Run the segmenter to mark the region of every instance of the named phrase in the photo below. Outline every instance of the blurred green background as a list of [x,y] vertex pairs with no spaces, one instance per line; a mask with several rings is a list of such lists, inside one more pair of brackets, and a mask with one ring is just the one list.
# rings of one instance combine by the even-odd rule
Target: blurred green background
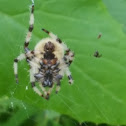
[[[44,28],[58,35],[58,37],[62,39],[75,53],[75,59],[70,68],[75,83],[71,86],[68,84],[68,80],[66,76],[63,78],[61,86],[61,91],[57,94],[53,91],[49,100],[47,101],[35,94],[31,87],[29,80],[29,67],[25,60],[19,63],[19,85],[15,83],[13,71],[13,61],[18,55],[24,51],[23,46],[26,34],[28,30],[30,13],[29,8],[31,4],[31,0],[24,0],[20,1],[14,0],[0,0],[0,55],[1,53],[0,62],[0,126],[69,126],[80,125],[84,126],[105,125],[126,125],[126,51],[126,8],[126,0],[35,0],[35,24],[31,42],[30,43],[30,48],[34,50],[34,46],[43,38],[48,36],[40,30]],[[93,55],[96,50],[103,56],[99,58],[94,57]],[[102,34],[101,38],[97,40],[98,34]]]

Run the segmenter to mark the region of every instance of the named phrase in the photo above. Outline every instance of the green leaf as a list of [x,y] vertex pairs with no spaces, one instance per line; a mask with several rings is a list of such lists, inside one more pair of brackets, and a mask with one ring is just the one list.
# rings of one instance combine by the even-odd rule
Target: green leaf
[[23,101],[15,99],[16,98],[9,98],[6,96],[2,96],[4,97],[0,98],[0,126],[10,126],[14,125],[15,126],[19,126],[25,119],[29,118],[29,117],[39,111],[37,110],[33,107],[30,105],[25,104]]
[[126,33],[126,23],[125,18],[126,20],[126,13],[125,15],[126,9],[126,1],[122,0],[113,0],[115,1],[111,0],[107,0],[109,1],[104,0],[103,1],[105,4],[106,8],[113,17],[115,19],[120,23],[122,28],[125,33]]
[[[126,60],[125,56],[126,52],[126,42],[125,44],[126,37],[122,30],[120,23],[113,19],[107,9],[103,2],[100,0],[95,1],[95,0],[52,0],[35,0],[35,22],[34,29],[31,42],[30,43],[30,49],[34,49],[34,46],[38,43],[40,39],[47,37],[47,35],[41,31],[41,28],[44,28],[58,35],[75,53],[75,59],[70,68],[72,75],[74,79],[74,85],[70,86],[68,83],[68,80],[66,76],[62,79],[61,90],[56,96],[55,91],[51,94],[50,100],[47,101],[35,94],[31,87],[29,80],[29,69],[28,65],[25,61],[19,62],[19,82],[18,86],[15,82],[13,72],[13,59],[23,52],[23,46],[26,34],[28,30],[29,24],[29,5],[31,5],[31,1],[19,1],[15,0],[11,1],[5,0],[0,0],[0,42],[1,40],[0,52],[1,56],[0,61],[0,69],[1,73],[0,82],[0,96],[7,95],[9,98],[13,98],[18,100],[33,107],[34,109],[39,110],[52,110],[57,112],[63,114],[70,116],[81,122],[87,121],[97,123],[120,124],[126,124],[126,119],[125,121],[126,113],[126,97],[125,92],[126,86],[125,81],[126,83],[126,70],[125,68]],[[103,57],[97,58],[92,55],[98,50]],[[97,39],[100,32],[102,35],[100,39]],[[28,90],[26,90],[26,86],[28,86]]]

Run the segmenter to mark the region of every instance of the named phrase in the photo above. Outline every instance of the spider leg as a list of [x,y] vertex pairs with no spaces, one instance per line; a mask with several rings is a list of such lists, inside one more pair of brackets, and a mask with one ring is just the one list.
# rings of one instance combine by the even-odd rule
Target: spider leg
[[34,9],[34,1],[32,0],[32,5],[30,19],[29,23],[30,27],[29,25],[29,30],[26,37],[24,45],[25,52],[28,52],[29,51],[28,47],[31,37],[34,23],[34,13],[33,15]]
[[44,97],[45,95],[46,97],[47,93],[45,89],[42,85],[43,84],[39,84],[39,85],[41,89],[44,93]]
[[50,87],[45,97],[45,99],[49,99],[51,93],[54,87],[54,85],[51,87]]
[[35,81],[34,81],[32,82],[31,83],[32,87],[35,93],[36,92],[39,96],[44,97],[44,96],[35,85]]
[[62,78],[61,74],[60,76],[59,74],[57,77],[57,82],[56,91],[56,95],[60,90],[60,81]]
[[43,52],[37,51],[31,50],[33,51],[29,51],[29,52],[25,54],[37,56],[38,55],[43,54]]
[[60,85],[57,85],[56,88],[56,95],[60,90]]
[[37,63],[38,63],[42,60],[37,57],[38,56],[42,56],[43,53],[39,51],[28,51],[26,54],[26,59],[29,63],[29,61],[33,61]]
[[58,35],[52,34],[54,33],[47,31],[49,30],[43,29],[42,30],[47,33],[50,37],[54,39],[61,44],[62,42],[63,41],[56,36]]
[[31,85],[35,93],[36,92],[39,96],[44,97],[44,96],[40,91],[35,85],[35,79],[34,74],[36,70],[34,69],[32,68],[34,67],[31,67],[30,72],[30,79]]
[[15,59],[14,60],[14,72],[16,80],[16,83],[18,83],[18,61],[20,61],[26,58],[25,54],[21,54]]
[[66,69],[66,74],[68,77],[70,85],[71,83],[72,85],[73,81],[71,73],[68,67]]
[[46,33],[53,39],[57,41],[58,43],[62,44],[65,50],[67,50],[68,49],[66,45],[63,43],[61,39],[56,36],[58,35],[56,35],[51,32],[50,32],[47,30],[43,28],[42,30]]
[[67,66],[70,66],[74,58],[74,53],[69,49],[67,50],[66,51],[64,58],[65,63],[69,65]]

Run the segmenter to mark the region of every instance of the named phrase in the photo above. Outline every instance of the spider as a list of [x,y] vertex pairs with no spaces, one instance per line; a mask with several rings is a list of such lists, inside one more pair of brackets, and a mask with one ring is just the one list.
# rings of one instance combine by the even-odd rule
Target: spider
[[[41,29],[51,37],[44,38],[38,42],[33,51],[28,48],[32,33],[33,29],[34,21],[34,1],[32,0],[32,4],[30,17],[29,26],[29,30],[26,37],[24,45],[24,52],[26,53],[21,54],[15,59],[14,60],[14,71],[16,82],[17,84],[18,82],[18,61],[24,60],[25,58],[30,67],[30,82],[33,89],[38,95],[46,99],[49,99],[50,93],[51,93],[54,86],[56,83],[56,93],[58,93],[60,89],[60,82],[65,74],[66,74],[69,80],[69,83],[72,84],[73,82],[73,81],[69,67],[70,66],[72,62],[74,57],[74,53],[63,43],[61,39],[60,39],[54,34],[44,29]],[[40,89],[37,88],[35,83],[38,82],[40,87]]]

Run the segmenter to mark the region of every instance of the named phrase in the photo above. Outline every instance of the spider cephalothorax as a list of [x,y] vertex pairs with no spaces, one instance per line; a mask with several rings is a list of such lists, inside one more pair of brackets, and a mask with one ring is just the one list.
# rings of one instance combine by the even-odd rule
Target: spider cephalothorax
[[[24,59],[27,61],[30,67],[30,80],[33,90],[39,95],[47,99],[48,99],[51,92],[54,87],[55,83],[56,85],[56,92],[57,94],[60,89],[60,82],[65,73],[68,77],[70,85],[73,81],[69,67],[71,64],[73,60],[74,55],[73,53],[57,36],[50,32],[44,29],[41,29],[45,32],[50,36],[49,38],[45,38],[39,41],[35,47],[32,51],[28,48],[31,37],[32,32],[33,28],[34,20],[34,13],[33,15],[34,9],[34,4],[33,2],[31,11],[30,22],[29,31],[28,31],[24,45],[24,47],[25,53],[18,56],[14,61],[14,72],[16,79],[17,84],[18,82],[18,74],[17,65],[18,61],[20,61]],[[38,82],[40,87],[40,89],[39,89],[35,86],[35,82]],[[45,88],[46,86],[47,88],[47,89]],[[31,1],[34,2],[33,0]],[[40,90],[41,88],[41,92]]]
[[49,52],[52,53],[54,51],[55,47],[53,43],[49,41],[49,42],[45,44],[44,49],[45,52]]

